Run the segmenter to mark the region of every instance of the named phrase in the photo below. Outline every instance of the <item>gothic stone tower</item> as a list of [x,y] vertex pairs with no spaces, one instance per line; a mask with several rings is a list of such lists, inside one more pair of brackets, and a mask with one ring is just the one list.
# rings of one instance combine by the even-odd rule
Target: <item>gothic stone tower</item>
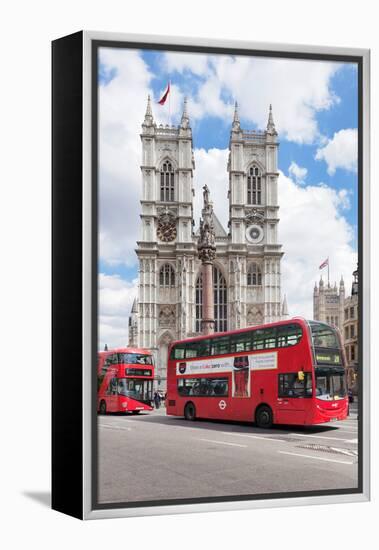
[[190,320],[193,313],[190,309],[190,292],[194,285],[194,260],[197,252],[193,237],[193,173],[194,165],[191,130],[185,102],[180,126],[157,126],[154,121],[149,97],[141,134],[142,148],[142,186],[141,215],[142,235],[136,252],[139,260],[139,283],[137,312],[133,313],[133,322],[138,327],[131,332],[130,344],[156,350],[157,368],[158,379],[165,379],[168,344],[175,338],[185,337],[191,330]]
[[329,283],[325,286],[322,276],[320,279],[319,286],[315,283],[313,298],[313,319],[333,325],[334,325],[340,329],[343,338],[342,328],[343,326],[344,314],[345,292],[344,282],[342,276],[340,283],[338,292],[336,282],[333,287]]
[[[142,148],[142,183],[141,214],[142,234],[136,250],[139,263],[139,278],[138,297],[133,306],[129,321],[129,345],[150,348],[155,352],[158,379],[161,389],[165,387],[168,345],[172,340],[184,338],[201,333],[202,319],[202,270],[197,251],[198,232],[193,231],[193,176],[194,168],[192,134],[185,101],[180,126],[158,126],[154,121],[149,97],[141,134]],[[227,169],[229,173],[229,233],[223,228],[214,211],[212,217],[216,253],[212,268],[214,308],[214,331],[223,331],[278,320],[287,314],[285,303],[281,307],[280,276],[281,245],[277,241],[278,210],[277,185],[277,136],[270,107],[267,129],[261,132],[241,130],[236,104],[230,139],[230,151]],[[200,182],[201,187],[209,182]]]
[[228,167],[229,179],[230,242],[228,247],[230,290],[232,294],[231,301],[232,312],[230,329],[279,320],[285,313],[281,301],[280,265],[282,253],[277,234],[279,208],[277,186],[278,175],[277,166],[277,153],[278,147],[277,136],[270,104],[268,122],[266,131],[245,130],[241,129],[238,112],[237,102],[236,104],[230,139],[230,150]]

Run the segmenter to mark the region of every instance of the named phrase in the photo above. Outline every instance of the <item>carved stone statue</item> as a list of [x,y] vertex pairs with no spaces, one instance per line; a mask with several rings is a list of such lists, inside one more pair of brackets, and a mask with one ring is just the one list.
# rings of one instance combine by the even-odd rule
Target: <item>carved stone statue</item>
[[203,193],[204,203],[204,207],[206,207],[209,205],[210,201],[210,194],[208,186],[205,184],[203,187]]

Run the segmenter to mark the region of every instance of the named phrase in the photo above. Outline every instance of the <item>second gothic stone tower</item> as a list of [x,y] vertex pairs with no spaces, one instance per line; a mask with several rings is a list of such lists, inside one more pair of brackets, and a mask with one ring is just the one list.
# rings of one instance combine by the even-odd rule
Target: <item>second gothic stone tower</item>
[[[179,126],[164,126],[155,124],[149,97],[141,135],[142,147],[141,238],[136,245],[139,267],[138,295],[133,306],[129,322],[129,345],[149,348],[155,351],[158,378],[164,389],[168,346],[171,341],[200,333],[202,316],[202,274],[197,252],[198,232],[194,233],[193,200],[194,196],[193,177],[195,169],[191,126],[185,101]],[[280,261],[283,254],[277,240],[278,211],[277,182],[277,136],[270,107],[267,129],[263,132],[242,130],[236,104],[230,137],[230,151],[227,169],[229,173],[229,234],[212,212],[216,254],[213,265],[214,331],[223,331],[278,320],[287,313],[281,306],[280,285]],[[201,187],[209,183],[201,181]]]
[[237,103],[236,104],[230,139],[230,150],[228,167],[229,181],[230,242],[229,246],[230,266],[230,278],[234,283],[234,294],[236,306],[240,307],[240,319],[238,314],[233,316],[233,328],[265,322],[275,321],[281,318],[283,312],[281,303],[280,276],[281,246],[278,242],[277,228],[279,220],[278,213],[279,209],[277,183],[278,178],[277,159],[278,150],[277,133],[274,124],[271,105],[266,131],[244,130],[240,126]]

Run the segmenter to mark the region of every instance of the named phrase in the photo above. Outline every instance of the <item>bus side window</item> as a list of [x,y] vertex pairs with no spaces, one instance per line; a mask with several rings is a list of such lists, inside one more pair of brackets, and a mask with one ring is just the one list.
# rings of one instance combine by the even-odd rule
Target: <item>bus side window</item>
[[299,342],[302,336],[302,328],[298,325],[295,324],[291,325],[286,325],[278,328],[278,332],[277,345],[279,347],[287,347],[295,345]]
[[264,330],[258,329],[253,332],[253,344],[252,348],[253,350],[257,350],[264,349]]
[[274,327],[270,328],[264,329],[264,345],[265,349],[271,349],[276,347],[276,327]]
[[184,359],[185,351],[185,347],[184,345],[178,346],[180,345],[173,347],[171,351],[171,359]]
[[304,373],[304,380],[299,380],[297,373],[278,374],[278,397],[312,397],[312,379],[310,373]]
[[194,358],[199,357],[199,350],[200,342],[189,342],[186,344],[185,351],[185,358]]
[[211,355],[221,355],[226,354],[230,352],[230,337],[228,336],[223,336],[221,337],[215,338],[211,340]]
[[237,353],[246,351],[250,351],[252,346],[252,332],[247,332],[240,334],[230,336],[230,353]]

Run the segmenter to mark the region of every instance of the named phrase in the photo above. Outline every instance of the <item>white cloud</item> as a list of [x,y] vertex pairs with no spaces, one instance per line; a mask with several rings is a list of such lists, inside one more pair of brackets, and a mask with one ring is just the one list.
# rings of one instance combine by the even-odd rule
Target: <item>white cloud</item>
[[183,72],[187,70],[198,75],[204,75],[209,72],[208,63],[208,56],[203,54],[194,53],[170,52],[166,52],[163,59],[163,65],[165,70],[169,73],[175,71]]
[[138,280],[127,281],[116,275],[107,275],[100,273],[98,279],[99,305],[99,322],[98,326],[99,330],[99,349],[104,349],[105,343],[110,348],[126,346],[128,342],[128,318],[134,299],[137,295],[137,288]]
[[[345,190],[338,192],[326,185],[300,186],[280,172],[278,187],[280,208],[279,239],[283,246],[284,255],[282,262],[282,290],[287,296],[290,316],[300,315],[309,318],[313,318],[313,288],[321,273],[318,268],[321,263],[325,258],[329,256],[331,284],[336,281],[338,286],[341,275],[344,277],[347,293],[350,289],[351,274],[356,265],[357,255],[352,245],[354,237],[354,230],[341,214],[341,210],[346,208],[346,194]],[[322,273],[325,281],[325,272]]]
[[331,175],[335,173],[337,168],[341,168],[353,172],[357,172],[358,144],[358,138],[357,129],[342,129],[334,134],[333,138],[329,140],[325,146],[318,149],[315,158],[318,160],[324,160],[328,166],[327,172]]
[[289,175],[295,178],[295,181],[300,184],[304,183],[305,179],[307,175],[308,171],[305,167],[300,167],[296,162],[292,161],[289,167]]
[[99,251],[101,260],[111,263],[124,263],[130,265],[137,263],[133,250],[138,239],[140,223],[138,206],[141,187],[140,165],[141,161],[141,148],[139,132],[145,113],[147,95],[150,91],[149,86],[151,76],[146,65],[136,51],[130,50],[126,52],[120,49],[101,48],[99,60],[107,66],[116,68],[118,74],[108,85],[99,87],[99,239]]
[[172,71],[186,72],[190,71],[201,79],[198,91],[192,95],[191,112],[196,119],[208,113],[222,118],[232,116],[233,105],[235,98],[239,103],[241,116],[260,128],[264,128],[267,122],[268,104],[273,103],[275,122],[281,135],[292,141],[300,143],[310,143],[324,139],[319,132],[316,117],[318,111],[329,109],[340,100],[330,88],[331,78],[341,65],[331,62],[266,58],[252,58],[240,56],[211,56],[188,53],[165,53],[166,67]]
[[194,187],[195,191],[194,206],[194,219],[197,228],[203,204],[203,195],[202,188],[206,183],[210,190],[210,194],[214,207],[214,211],[226,231],[229,217],[229,205],[227,196],[228,188],[228,182],[227,161],[229,152],[228,149],[220,149],[214,148],[207,151],[204,149],[195,149],[194,154],[196,168],[194,174]]

